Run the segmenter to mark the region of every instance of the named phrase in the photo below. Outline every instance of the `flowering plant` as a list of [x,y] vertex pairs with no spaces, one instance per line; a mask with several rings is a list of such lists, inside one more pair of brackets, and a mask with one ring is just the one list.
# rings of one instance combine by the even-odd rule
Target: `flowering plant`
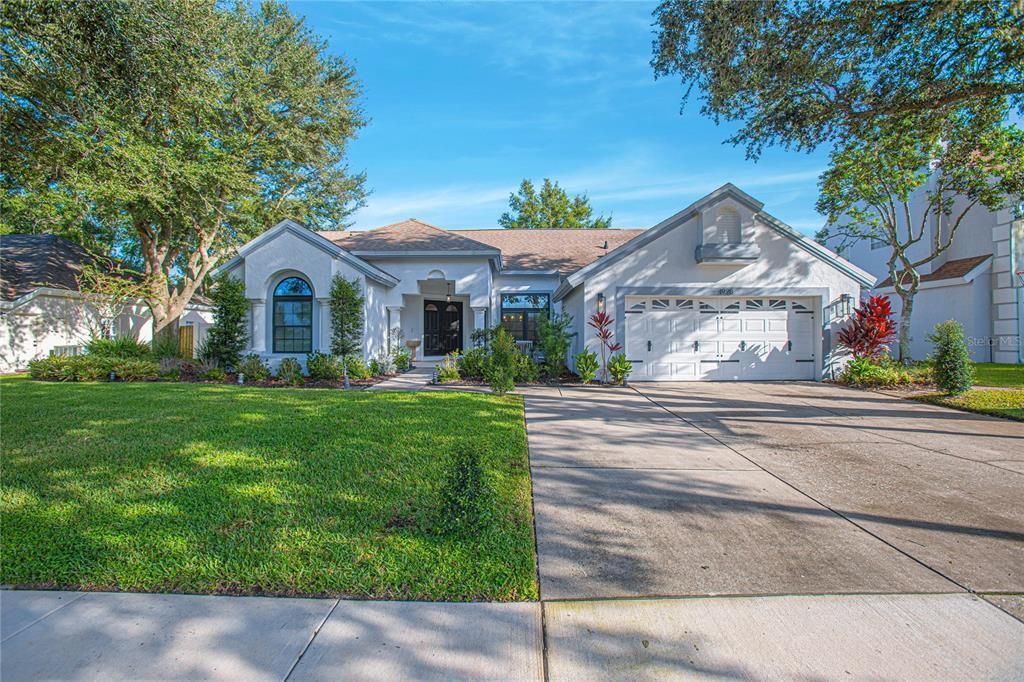
[[890,301],[887,296],[872,296],[862,302],[861,306],[855,310],[854,316],[849,327],[840,331],[838,335],[839,344],[849,349],[854,358],[865,358],[874,359],[889,351],[886,345],[893,341],[896,333],[896,324],[891,318],[892,313]]
[[622,349],[622,344],[611,342],[614,335],[612,328],[614,321],[605,311],[600,311],[591,315],[588,324],[596,330],[596,335],[601,343],[601,358],[602,382],[608,383],[608,357],[610,353],[614,353]]

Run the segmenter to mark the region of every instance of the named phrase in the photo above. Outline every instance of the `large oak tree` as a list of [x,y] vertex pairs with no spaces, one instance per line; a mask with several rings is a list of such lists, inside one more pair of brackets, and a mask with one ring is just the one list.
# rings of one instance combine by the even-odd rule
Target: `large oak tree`
[[345,164],[346,145],[365,122],[358,104],[359,86],[351,65],[327,53],[326,46],[279,2],[223,4],[207,0],[10,0],[4,3],[0,41],[5,66],[0,75],[1,228],[8,232],[60,232],[140,263],[147,282],[146,296],[158,331],[175,320],[213,267],[235,248],[285,216],[316,226],[336,228],[363,201],[364,176],[350,173]]
[[[979,205],[995,211],[1019,196],[1024,186],[1024,135],[1009,121],[1024,113],[1024,23],[1021,4],[1002,0],[948,0],[829,2],[819,0],[730,2],[721,0],[665,0],[654,13],[659,30],[652,63],[658,77],[677,75],[686,87],[684,102],[696,90],[704,113],[717,120],[741,124],[728,141],[745,147],[749,157],[756,158],[768,144],[810,151],[822,144],[832,144],[831,164],[822,177],[818,207],[831,222],[817,237],[845,242],[868,238],[882,240],[890,247],[889,272],[901,301],[900,358],[908,360],[910,321],[922,266],[937,259],[951,246],[969,209]],[[927,229],[938,221],[942,229]]]

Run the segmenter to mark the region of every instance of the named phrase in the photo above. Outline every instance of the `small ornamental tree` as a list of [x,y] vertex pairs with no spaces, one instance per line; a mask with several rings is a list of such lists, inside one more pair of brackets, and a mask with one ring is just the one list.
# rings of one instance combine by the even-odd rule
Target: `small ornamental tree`
[[602,380],[603,383],[608,383],[608,359],[609,355],[622,349],[621,344],[611,342],[614,335],[612,327],[614,320],[605,311],[599,311],[591,316],[588,324],[596,330],[596,335],[601,344],[600,353],[601,360]]
[[571,346],[573,334],[570,330],[573,319],[571,315],[563,313],[554,315],[545,315],[539,320],[538,327],[539,344],[544,355],[544,371],[549,377],[557,378],[565,374],[567,356]]
[[213,315],[214,321],[208,332],[205,342],[205,353],[221,367],[238,364],[241,354],[249,340],[247,315],[250,306],[245,296],[245,282],[225,275],[217,280],[211,295],[215,308]]
[[336,355],[343,357],[361,352],[364,326],[363,306],[365,302],[357,279],[349,280],[339,274],[334,276],[330,293],[331,328],[331,351]]
[[895,340],[896,330],[895,322],[891,319],[892,311],[888,296],[871,296],[856,310],[850,326],[840,331],[838,335],[839,343],[850,350],[854,358],[863,358],[874,359],[888,351],[887,344]]
[[972,386],[974,378],[972,365],[963,329],[960,323],[953,319],[936,325],[928,340],[935,344],[935,350],[932,359],[935,382],[938,387],[949,394],[957,395],[968,391]]

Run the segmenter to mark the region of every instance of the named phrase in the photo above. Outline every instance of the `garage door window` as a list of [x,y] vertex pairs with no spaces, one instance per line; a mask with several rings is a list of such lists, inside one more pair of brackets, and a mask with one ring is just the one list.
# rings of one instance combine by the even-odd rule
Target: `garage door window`
[[501,323],[508,333],[518,341],[538,341],[538,323],[542,315],[546,315],[550,305],[549,293],[530,293],[518,294],[504,294],[501,298]]

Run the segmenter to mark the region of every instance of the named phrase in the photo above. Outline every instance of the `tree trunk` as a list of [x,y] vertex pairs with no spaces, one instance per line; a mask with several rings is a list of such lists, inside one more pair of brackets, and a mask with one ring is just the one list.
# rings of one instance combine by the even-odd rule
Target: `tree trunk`
[[901,299],[901,307],[898,357],[901,364],[906,364],[911,360],[910,353],[910,329],[914,297],[917,290],[914,289],[903,291],[896,289]]

